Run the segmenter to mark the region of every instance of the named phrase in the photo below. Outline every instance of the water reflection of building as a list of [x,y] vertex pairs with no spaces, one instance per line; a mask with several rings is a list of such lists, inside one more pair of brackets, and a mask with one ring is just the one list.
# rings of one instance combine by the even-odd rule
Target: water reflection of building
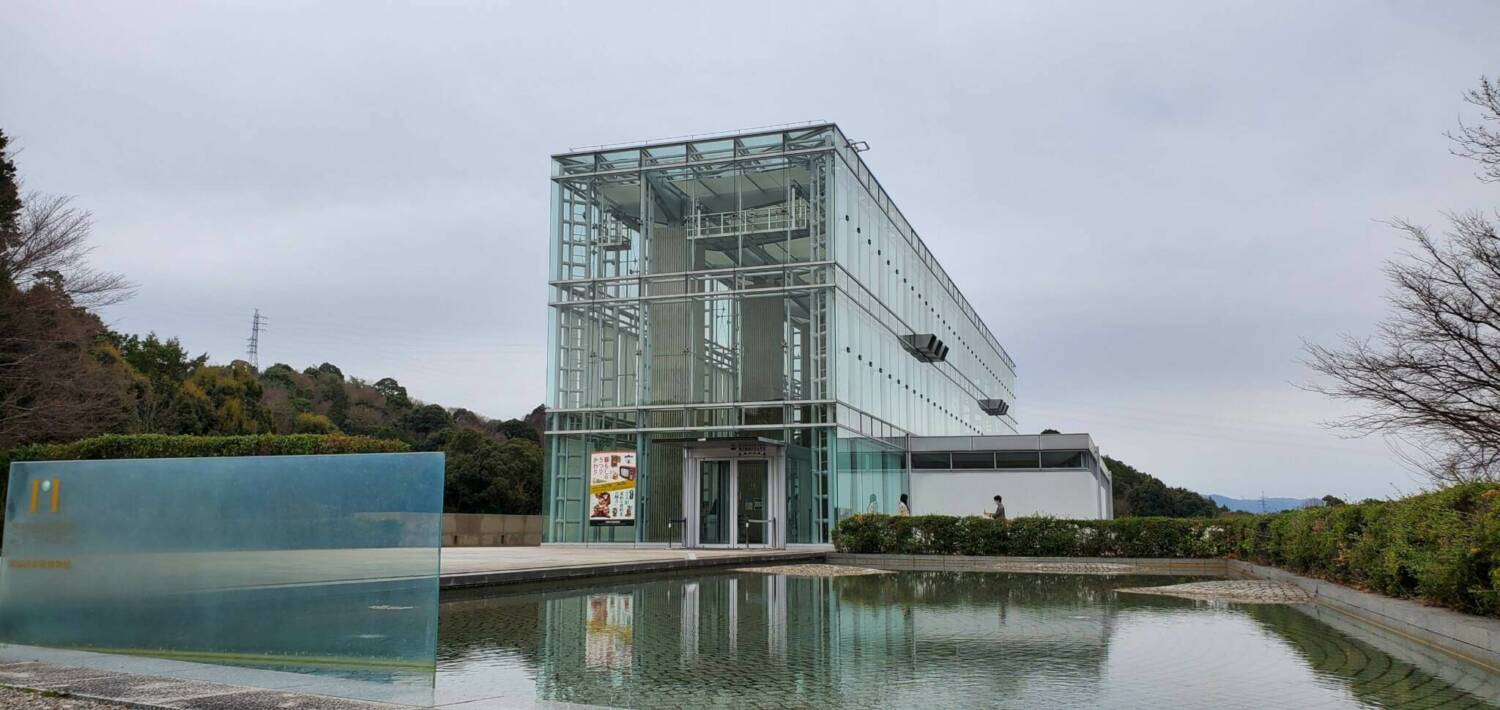
[[[748,697],[786,704],[891,705],[1007,696],[1032,679],[1063,673],[1072,678],[1097,678],[1103,666],[1114,611],[1100,601],[1106,587],[1087,578],[1050,576],[972,575],[965,579],[950,573],[840,578],[798,578],[753,574],[660,580],[613,587],[608,591],[572,591],[534,597],[531,616],[541,632],[527,644],[534,671],[536,698],[554,701],[633,706],[668,704],[728,705]],[[939,692],[916,681],[934,673],[954,681]],[[483,632],[474,637],[481,644],[495,644],[495,633]],[[444,625],[454,617],[445,604]]]

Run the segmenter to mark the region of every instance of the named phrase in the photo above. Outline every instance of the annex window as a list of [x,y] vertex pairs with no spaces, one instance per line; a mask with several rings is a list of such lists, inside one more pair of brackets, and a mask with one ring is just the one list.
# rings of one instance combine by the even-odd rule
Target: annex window
[[1085,468],[1084,451],[1043,451],[1041,455],[1041,463],[1043,468]]
[[918,453],[911,453],[912,463],[912,468],[929,470],[938,469],[946,469],[950,468],[950,454],[945,452],[935,453],[926,452]]
[[963,452],[952,452],[952,469],[993,469],[995,465],[994,456],[992,452],[980,452],[967,451]]

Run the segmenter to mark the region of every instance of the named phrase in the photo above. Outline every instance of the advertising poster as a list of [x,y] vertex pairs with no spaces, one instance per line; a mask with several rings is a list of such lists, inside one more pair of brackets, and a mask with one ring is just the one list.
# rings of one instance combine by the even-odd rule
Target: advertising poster
[[608,451],[594,453],[591,460],[589,524],[596,526],[633,524],[635,520],[637,472],[635,451]]
[[589,597],[586,623],[585,652],[585,663],[589,668],[603,670],[627,670],[632,664],[633,596],[626,594],[596,594]]

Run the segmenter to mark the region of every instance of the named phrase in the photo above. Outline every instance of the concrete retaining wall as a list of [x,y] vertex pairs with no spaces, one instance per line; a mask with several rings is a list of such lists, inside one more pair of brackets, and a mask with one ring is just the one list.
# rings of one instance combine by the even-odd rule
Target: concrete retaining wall
[[1016,564],[1048,563],[1065,564],[1095,563],[1108,564],[1128,564],[1140,568],[1140,573],[1215,576],[1228,576],[1227,560],[1210,558],[1199,559],[1073,557],[1008,557],[986,556],[850,554],[831,552],[827,556],[827,563],[897,570],[950,571],[971,571],[999,563]]
[[1232,576],[1279,581],[1295,585],[1315,596],[1318,603],[1390,633],[1433,646],[1495,672],[1500,672],[1500,620],[1467,614],[1357,590],[1334,583],[1302,576],[1276,568],[1234,560],[1229,560],[1229,571]]
[[542,530],[542,515],[462,514],[444,514],[442,524],[442,543],[444,547],[464,547],[535,546],[541,544]]

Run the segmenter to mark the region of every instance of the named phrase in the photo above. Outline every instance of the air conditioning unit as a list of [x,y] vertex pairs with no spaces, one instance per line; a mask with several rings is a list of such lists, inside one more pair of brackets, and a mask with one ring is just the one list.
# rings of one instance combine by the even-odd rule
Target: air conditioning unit
[[1008,413],[1009,403],[1002,399],[981,399],[977,401],[982,411],[991,416],[1003,416]]
[[933,334],[912,334],[900,337],[905,348],[921,361],[930,363],[945,361],[949,348]]

